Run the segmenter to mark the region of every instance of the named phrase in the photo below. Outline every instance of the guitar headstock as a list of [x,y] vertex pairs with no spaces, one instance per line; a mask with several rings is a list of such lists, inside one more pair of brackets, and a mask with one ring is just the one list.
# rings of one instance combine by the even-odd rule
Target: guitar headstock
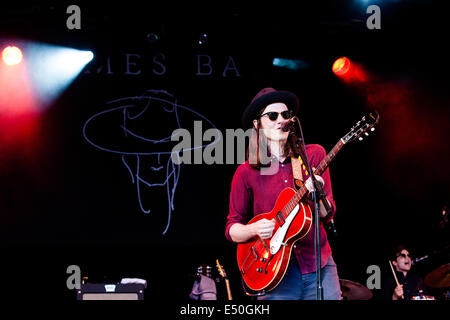
[[379,122],[379,114],[375,111],[367,113],[363,116],[361,120],[356,123],[352,128],[342,139],[343,142],[346,143],[357,139],[361,141],[363,140],[363,135],[368,136],[371,131],[372,133],[375,129],[375,125]]
[[205,264],[201,264],[197,269],[197,275],[202,275],[211,278],[211,266]]
[[218,258],[216,261],[216,265],[218,269],[219,274],[224,278],[228,277],[227,276],[225,271],[222,265],[220,265]]

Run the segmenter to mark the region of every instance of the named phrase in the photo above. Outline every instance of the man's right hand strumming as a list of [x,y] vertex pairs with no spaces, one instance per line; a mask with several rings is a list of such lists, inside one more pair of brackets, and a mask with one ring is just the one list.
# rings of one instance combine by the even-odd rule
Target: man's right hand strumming
[[263,239],[268,239],[272,237],[272,235],[275,225],[275,221],[273,220],[268,220],[264,218],[250,225],[252,226],[252,232],[254,233],[255,237],[256,235]]
[[263,239],[267,239],[272,237],[273,230],[275,226],[275,220],[268,220],[264,218],[253,223],[245,225],[238,223],[236,223],[230,227],[230,235],[233,241],[237,243],[241,243],[246,241],[256,236],[258,236]]

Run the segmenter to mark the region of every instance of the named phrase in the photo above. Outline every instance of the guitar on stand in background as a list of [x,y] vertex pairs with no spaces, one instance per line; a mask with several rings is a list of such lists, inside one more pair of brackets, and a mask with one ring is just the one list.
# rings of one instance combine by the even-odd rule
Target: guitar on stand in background
[[207,276],[205,277],[212,278],[211,271],[212,270],[211,266],[210,266],[206,264],[201,264],[197,269],[197,275],[199,279],[200,277],[200,275]]
[[222,265],[221,266],[218,259],[216,259],[216,263],[218,270],[218,271],[220,275],[225,281],[227,293],[228,300],[232,300],[232,296],[230,286],[229,280],[224,269]]
[[211,275],[211,267],[205,264],[201,264],[197,269],[197,273],[195,277],[195,281],[190,294],[189,293],[189,298],[195,300],[217,300],[217,291],[215,282]]

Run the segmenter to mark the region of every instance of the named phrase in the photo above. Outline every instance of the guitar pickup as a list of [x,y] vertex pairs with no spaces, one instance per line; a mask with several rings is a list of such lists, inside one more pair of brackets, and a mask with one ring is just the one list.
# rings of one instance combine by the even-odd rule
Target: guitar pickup
[[282,226],[284,224],[285,220],[285,218],[282,212],[280,211],[279,211],[276,216],[276,220],[279,225]]

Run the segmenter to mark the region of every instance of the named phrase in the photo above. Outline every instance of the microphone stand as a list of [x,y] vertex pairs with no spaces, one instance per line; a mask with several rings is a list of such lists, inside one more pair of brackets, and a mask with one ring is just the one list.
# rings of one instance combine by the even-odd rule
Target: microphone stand
[[321,256],[320,233],[320,205],[319,201],[322,202],[327,212],[327,214],[331,214],[331,209],[326,198],[326,195],[322,188],[321,182],[320,184],[315,177],[314,172],[311,167],[306,151],[305,147],[303,134],[299,119],[295,116],[296,121],[298,125],[301,136],[300,138],[296,136],[295,130],[290,129],[290,133],[293,135],[294,139],[297,138],[297,146],[301,157],[306,165],[307,170],[310,174],[311,179],[313,183],[314,189],[311,193],[314,202],[315,208],[315,241],[316,263],[316,274],[317,296],[317,300],[324,300],[323,293],[322,281],[321,268]]

